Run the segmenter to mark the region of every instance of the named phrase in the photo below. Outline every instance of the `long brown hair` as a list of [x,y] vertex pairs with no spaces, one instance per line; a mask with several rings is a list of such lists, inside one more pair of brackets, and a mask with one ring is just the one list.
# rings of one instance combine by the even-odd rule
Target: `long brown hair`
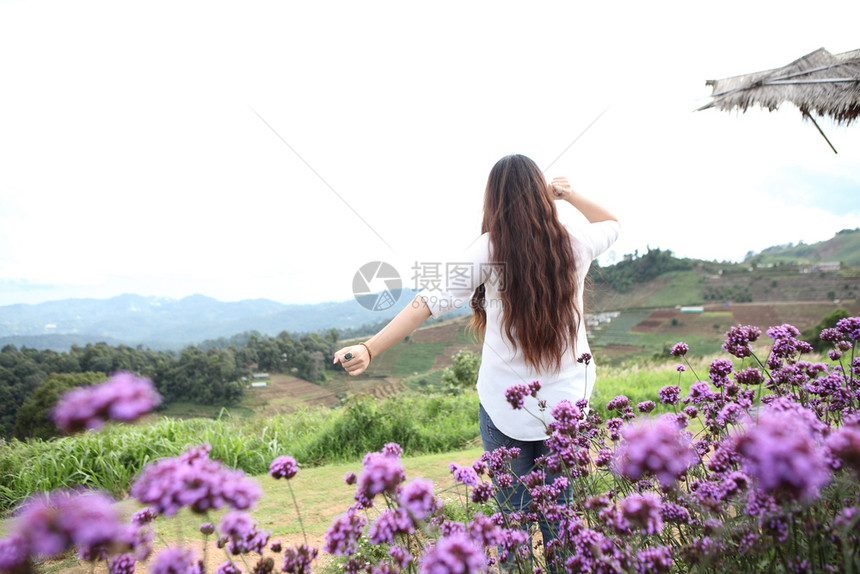
[[[532,160],[522,155],[509,155],[498,161],[490,172],[485,193],[482,233],[489,233],[493,260],[501,280],[499,292],[502,303],[504,332],[515,349],[519,348],[527,364],[538,370],[559,371],[563,355],[574,348],[577,330],[582,314],[577,305],[576,261],[567,231],[558,219],[554,202],[550,196],[544,175]],[[482,336],[486,328],[485,288],[482,283],[472,297],[473,312],[470,327]]]

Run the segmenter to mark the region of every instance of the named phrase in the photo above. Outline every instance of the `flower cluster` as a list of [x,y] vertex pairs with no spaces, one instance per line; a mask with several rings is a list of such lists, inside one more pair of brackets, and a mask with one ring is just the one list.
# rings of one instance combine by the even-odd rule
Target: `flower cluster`
[[65,393],[58,402],[52,413],[53,420],[60,429],[66,432],[73,432],[85,429],[99,430],[109,420],[128,422],[133,421],[157,407],[162,401],[150,379],[136,377],[130,372],[119,372],[103,383],[87,387],[82,387]]
[[292,456],[283,455],[276,458],[270,463],[269,475],[277,479],[283,478],[288,479],[292,478],[299,472],[299,467],[297,462]]
[[220,462],[209,459],[210,445],[202,445],[188,449],[178,457],[162,459],[146,467],[131,489],[131,495],[142,503],[152,506],[155,511],[166,516],[172,516],[181,508],[186,507],[195,512],[202,512],[227,506],[239,510],[246,510],[252,507],[261,495],[260,486],[241,471],[224,467]]

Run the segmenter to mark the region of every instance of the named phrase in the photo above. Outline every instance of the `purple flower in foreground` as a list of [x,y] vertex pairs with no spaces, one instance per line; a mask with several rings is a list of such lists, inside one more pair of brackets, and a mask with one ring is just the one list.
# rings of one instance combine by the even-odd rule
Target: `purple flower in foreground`
[[677,385],[668,385],[661,388],[658,393],[658,396],[662,403],[667,404],[676,404],[680,398],[680,387]]
[[689,346],[684,342],[679,342],[673,346],[670,351],[671,355],[677,357],[685,355],[689,351]]
[[847,317],[849,318],[844,318],[838,321],[836,327],[838,329],[853,341],[860,338],[860,317]]
[[299,469],[297,461],[292,456],[282,455],[274,459],[271,464],[269,470],[269,474],[276,479],[284,478],[286,479],[290,479],[298,473]]
[[181,507],[188,507],[194,512],[200,513],[212,509],[218,509],[226,505],[239,510],[245,510],[251,507],[262,494],[256,482],[246,477],[242,471],[224,468],[219,461],[214,461],[208,458],[210,448],[207,444],[189,449],[177,457],[161,459],[147,466],[131,488],[131,495],[143,503],[151,505],[158,513],[167,516],[173,516]]
[[475,486],[478,482],[478,476],[474,469],[470,466],[460,466],[455,463],[451,463],[449,466],[452,473],[456,481],[467,486]]
[[725,335],[726,339],[723,345],[723,349],[736,357],[741,358],[752,356],[752,352],[749,347],[749,343],[756,341],[761,334],[761,330],[757,327],[748,325],[746,326],[739,325],[731,328]]
[[577,362],[582,364],[589,365],[592,359],[592,355],[589,353],[583,353],[577,358]]
[[642,413],[649,413],[653,411],[656,407],[654,401],[649,400],[638,403],[637,410]]
[[744,471],[756,480],[759,488],[766,493],[786,495],[791,500],[808,500],[818,497],[819,489],[830,479],[824,452],[816,443],[813,430],[808,420],[792,411],[777,411],[770,408],[760,414],[757,423],[750,426],[745,433],[736,438],[736,450],[741,456]]
[[367,538],[373,544],[394,544],[396,534],[411,534],[414,530],[413,523],[407,511],[403,507],[395,510],[389,509],[383,510],[375,521],[368,527]]
[[358,540],[361,535],[366,522],[365,518],[357,514],[354,510],[351,510],[335,518],[325,534],[325,543],[323,547],[323,551],[336,555],[352,555],[356,550]]
[[23,565],[28,560],[28,546],[26,540],[18,534],[13,534],[0,540],[0,570],[5,571],[12,571],[16,568]]
[[384,455],[395,458],[400,458],[402,454],[402,448],[398,443],[391,442],[384,445],[381,451]]
[[856,427],[842,427],[834,432],[827,438],[826,443],[831,452],[856,473],[860,476],[860,428]]
[[461,533],[455,533],[440,539],[427,551],[423,559],[421,569],[421,574],[472,574],[484,571],[486,567],[486,561],[481,550],[476,546],[469,537]]
[[94,557],[103,549],[120,544],[126,545],[125,538],[129,527],[121,524],[113,507],[113,501],[103,494],[92,492],[80,493],[61,491],[55,491],[46,495],[40,495],[28,501],[23,507],[15,521],[14,531],[25,541],[25,546],[33,554],[53,556],[63,552],[72,545],[77,545],[82,556]]
[[738,383],[743,385],[752,386],[760,384],[764,379],[762,372],[758,368],[752,367],[748,367],[735,373],[735,378]]
[[215,574],[241,574],[241,570],[233,561],[227,560],[218,565],[216,569]]
[[523,384],[518,384],[507,388],[505,391],[505,397],[509,404],[516,410],[522,409],[524,406],[524,401],[525,397],[531,394],[530,388]]
[[152,410],[161,403],[161,397],[156,391],[150,379],[139,378],[128,372],[118,372],[104,383],[75,389],[63,394],[52,413],[52,418],[59,428],[66,432],[73,432],[85,429],[98,430],[108,420],[115,420],[127,422],[133,421]]
[[611,411],[619,411],[629,406],[630,402],[628,397],[624,395],[619,395],[614,398],[608,402],[606,408]]
[[656,420],[646,419],[625,427],[621,432],[623,439],[617,447],[612,465],[613,471],[635,482],[646,475],[655,475],[664,487],[669,487],[695,462],[696,457],[688,438],[682,434],[677,424],[665,419],[661,418]]
[[642,494],[632,494],[621,501],[620,508],[622,514],[632,527],[643,531],[647,534],[656,534],[661,532],[663,528],[661,499],[655,492],[646,492]]
[[425,520],[437,509],[437,502],[434,495],[432,482],[425,479],[417,478],[404,485],[400,491],[399,499],[401,506],[405,508],[417,520]]
[[144,507],[133,514],[131,519],[132,523],[140,525],[149,523],[153,521],[158,517],[158,513],[150,507]]
[[197,558],[193,550],[176,547],[168,547],[160,552],[155,558],[153,563],[149,569],[150,574],[203,574],[203,565]]
[[135,570],[136,560],[134,556],[130,554],[118,554],[110,557],[108,561],[108,570],[110,574],[134,574]]
[[309,547],[305,544],[301,544],[295,548],[287,548],[284,553],[284,562],[281,568],[283,572],[294,574],[305,574],[311,572],[311,563],[318,555],[318,549],[315,547]]
[[662,546],[643,548],[636,557],[636,571],[641,573],[658,574],[667,573],[671,571],[673,564],[672,554],[669,548]]
[[405,474],[399,459],[379,452],[367,453],[363,461],[363,470],[358,480],[356,499],[370,501],[378,494],[385,491],[394,492],[397,486],[405,480]]

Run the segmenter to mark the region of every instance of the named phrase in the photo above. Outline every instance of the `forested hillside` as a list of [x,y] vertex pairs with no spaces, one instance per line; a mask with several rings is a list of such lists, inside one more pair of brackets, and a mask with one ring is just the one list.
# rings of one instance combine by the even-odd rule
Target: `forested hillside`
[[[236,404],[243,397],[244,385],[241,379],[258,370],[279,373],[290,373],[309,381],[322,381],[326,379],[326,370],[335,368],[330,359],[336,349],[338,334],[334,329],[323,335],[313,334],[295,338],[285,331],[276,337],[250,333],[241,346],[231,345],[225,348],[190,346],[179,353],[124,346],[111,346],[104,343],[74,346],[67,352],[44,351],[7,345],[0,350],[0,436],[8,438],[14,434],[21,438],[34,435],[38,424],[32,419],[35,405],[42,414],[52,406],[60,391],[48,393],[48,397],[37,392],[52,374],[76,375],[75,384],[89,384],[96,382],[92,373],[99,373],[103,381],[104,374],[124,370],[136,372],[153,380],[166,405],[178,401],[223,405]],[[20,421],[21,412],[27,413],[28,421]]]

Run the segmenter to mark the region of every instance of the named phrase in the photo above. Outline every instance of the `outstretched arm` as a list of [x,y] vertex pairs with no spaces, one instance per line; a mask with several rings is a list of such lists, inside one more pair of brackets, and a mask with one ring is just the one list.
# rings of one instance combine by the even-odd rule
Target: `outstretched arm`
[[[404,338],[411,333],[430,317],[431,313],[423,297],[417,296],[381,330],[369,339],[365,343],[342,348],[335,353],[333,363],[340,362],[349,374],[355,376],[364,372],[369,365],[372,357],[376,357]],[[353,354],[349,360],[345,360],[345,356],[349,353]]]
[[590,223],[610,220],[618,222],[617,217],[604,207],[572,190],[566,178],[562,177],[558,177],[553,179],[549,186],[552,196],[556,199],[563,199],[572,205],[582,213]]

